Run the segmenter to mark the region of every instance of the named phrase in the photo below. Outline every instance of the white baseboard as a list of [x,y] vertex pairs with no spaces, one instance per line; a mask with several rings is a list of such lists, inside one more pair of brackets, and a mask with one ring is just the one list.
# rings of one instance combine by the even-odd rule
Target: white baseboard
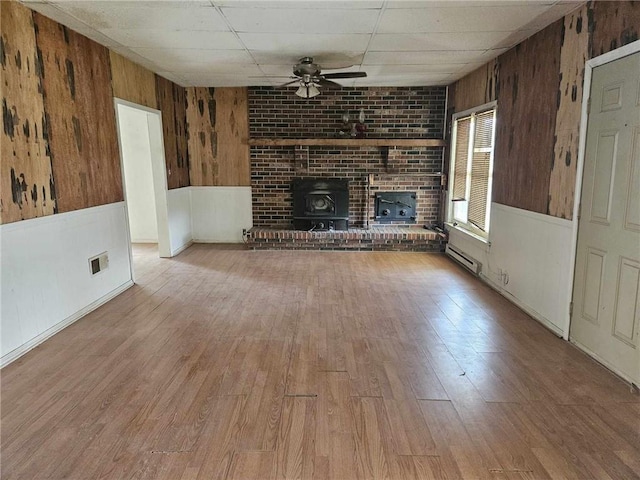
[[195,241],[191,240],[189,241],[180,247],[179,247],[171,252],[171,255],[172,257],[177,255],[188,248],[194,244],[194,242]]
[[57,333],[80,319],[122,293],[135,284],[130,280],[82,309],[78,311],[22,345],[0,358],[0,369],[6,366],[42,343]]
[[526,313],[552,332],[555,335],[562,338],[564,333],[555,325],[541,314],[522,302],[506,290],[502,288],[497,284],[492,281],[486,276],[480,273],[479,278],[490,287],[508,300]]

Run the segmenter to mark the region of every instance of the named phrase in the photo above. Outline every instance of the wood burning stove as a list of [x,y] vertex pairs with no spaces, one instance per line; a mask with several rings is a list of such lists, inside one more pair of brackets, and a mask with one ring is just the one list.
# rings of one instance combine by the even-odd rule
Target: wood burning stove
[[349,214],[349,201],[348,180],[332,178],[299,178],[293,180],[293,221],[295,230],[348,230]]
[[393,192],[377,192],[375,195],[375,219],[381,223],[416,223],[416,192],[401,192],[395,191]]

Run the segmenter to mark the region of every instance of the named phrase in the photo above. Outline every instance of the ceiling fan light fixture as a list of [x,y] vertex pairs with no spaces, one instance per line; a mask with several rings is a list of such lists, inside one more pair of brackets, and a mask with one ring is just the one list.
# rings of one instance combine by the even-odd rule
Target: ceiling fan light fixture
[[316,96],[320,94],[319,89],[312,83],[305,83],[301,81],[299,87],[295,93],[299,97],[308,99]]

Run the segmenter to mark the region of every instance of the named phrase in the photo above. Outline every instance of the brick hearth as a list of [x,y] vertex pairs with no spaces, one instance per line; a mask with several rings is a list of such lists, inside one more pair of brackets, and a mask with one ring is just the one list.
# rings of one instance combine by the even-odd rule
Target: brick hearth
[[254,250],[283,250],[287,249],[334,250],[391,251],[436,252],[443,252],[446,244],[446,235],[414,226],[373,226],[368,229],[354,228],[344,231],[301,231],[255,227],[250,230],[247,237],[247,245]]

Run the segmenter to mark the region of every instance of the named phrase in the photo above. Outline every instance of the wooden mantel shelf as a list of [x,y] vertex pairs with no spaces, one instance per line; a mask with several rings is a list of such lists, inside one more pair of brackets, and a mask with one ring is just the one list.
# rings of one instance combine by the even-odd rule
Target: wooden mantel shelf
[[441,147],[447,145],[443,139],[420,139],[414,138],[396,139],[374,138],[269,138],[263,137],[261,138],[250,138],[248,141],[249,145],[260,146],[366,146],[413,147]]

